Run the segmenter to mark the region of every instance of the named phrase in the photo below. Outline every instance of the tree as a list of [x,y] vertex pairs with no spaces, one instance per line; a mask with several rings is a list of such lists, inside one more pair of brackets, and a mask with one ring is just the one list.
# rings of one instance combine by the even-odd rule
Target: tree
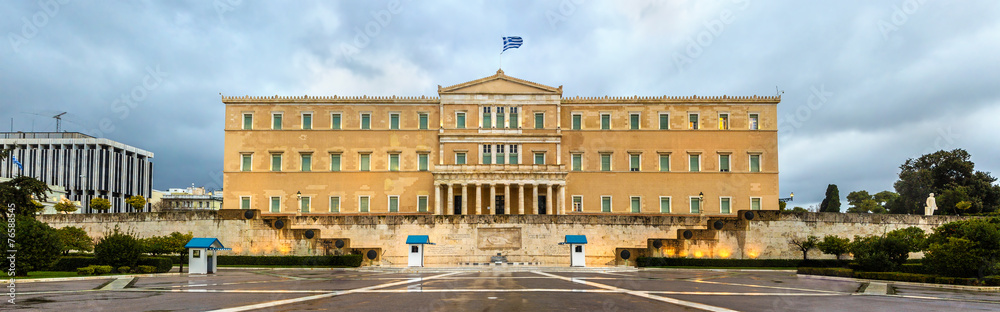
[[875,195],[871,195],[865,190],[850,192],[847,197],[848,203],[852,206],[847,209],[847,213],[886,213],[887,209],[885,206],[887,202],[898,196],[891,192],[885,191],[878,193]]
[[127,204],[132,207],[135,211],[140,212],[142,211],[146,204],[146,200],[143,196],[139,195],[129,197],[126,201],[126,205]]
[[0,182],[0,203],[5,208],[13,206],[15,215],[28,216],[34,218],[35,214],[41,211],[44,207],[37,203],[33,198],[45,198],[50,189],[46,183],[30,177],[24,176],[18,176],[10,180],[4,182]]
[[828,254],[835,255],[838,260],[840,259],[841,255],[847,253],[849,249],[850,240],[846,238],[842,238],[834,235],[828,235],[823,238],[823,240],[817,243],[816,246],[822,253]]
[[826,196],[821,203],[820,208],[820,212],[840,212],[840,206],[841,206],[839,194],[839,190],[835,184],[829,184],[826,192]]
[[97,197],[96,197],[91,200],[91,208],[95,210],[104,211],[108,211],[111,207],[110,202],[108,199]]
[[792,208],[791,212],[810,212],[809,210],[802,207],[797,206]]
[[[940,151],[924,155],[916,159],[908,159],[900,167],[899,179],[895,182],[894,186],[900,197],[899,204],[892,213],[923,214],[926,199],[930,193],[944,195],[950,191],[955,192],[965,192],[971,205],[970,210],[974,212],[992,212],[997,210],[1000,205],[1000,186],[992,184],[997,180],[987,172],[975,171],[973,162],[969,160],[971,156],[964,149],[956,149],[951,151]],[[939,211],[942,213],[955,213],[954,206],[938,206],[946,208]],[[953,200],[943,204],[952,205],[964,200]],[[961,190],[952,190],[960,187],[965,188]],[[947,195],[943,200],[949,200]],[[956,196],[960,194],[951,193]]]
[[172,232],[168,237],[168,251],[173,254],[184,254],[186,251],[185,245],[194,237],[192,233],[183,234],[179,232]]
[[44,223],[36,220],[31,216],[18,215],[14,217],[16,223],[13,238],[10,232],[5,231],[7,238],[13,240],[15,246],[4,248],[18,251],[14,255],[16,263],[15,276],[26,276],[29,272],[47,269],[58,260],[63,248],[59,235],[56,230]]
[[807,252],[811,249],[815,248],[818,240],[816,236],[811,235],[806,238],[795,238],[790,241],[790,244],[794,246],[803,252],[803,260],[807,260]]
[[923,261],[928,270],[944,275],[960,277],[982,276],[998,274],[995,270],[1000,257],[1000,217],[970,219],[947,223],[934,229],[933,233],[926,238],[927,251]]
[[58,229],[57,231],[63,246],[62,251],[65,256],[70,250],[83,251],[93,251],[93,241],[82,228],[69,226]]
[[787,206],[787,202],[781,201],[779,200],[778,206],[780,211],[785,211]]
[[95,246],[94,251],[97,262],[103,265],[110,265],[116,268],[122,266],[134,267],[138,260],[142,251],[142,245],[132,232],[123,232],[116,226],[113,231],[105,232],[105,234]]
[[64,197],[58,202],[54,205],[54,209],[58,212],[66,213],[70,213],[74,212],[79,209],[73,202],[68,199]]

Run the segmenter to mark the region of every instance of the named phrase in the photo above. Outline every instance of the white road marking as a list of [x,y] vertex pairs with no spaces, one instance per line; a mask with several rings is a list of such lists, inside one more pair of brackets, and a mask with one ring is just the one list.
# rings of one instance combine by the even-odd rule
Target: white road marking
[[666,297],[656,296],[652,295],[647,292],[630,290],[611,286],[594,282],[582,280],[574,280],[570,278],[560,276],[543,272],[539,272],[535,271],[534,273],[555,278],[591,286],[640,297],[649,299],[673,304],[688,307],[709,311],[718,312],[735,312],[735,310],[694,302],[687,301]]
[[749,287],[758,288],[764,288],[775,289],[788,290],[805,291],[825,293],[840,294],[845,294],[847,293],[833,291],[821,290],[799,288],[787,287],[773,286],[759,285],[749,284],[733,283],[719,282],[700,280],[689,280],[689,282],[703,283],[724,285],[735,286]]

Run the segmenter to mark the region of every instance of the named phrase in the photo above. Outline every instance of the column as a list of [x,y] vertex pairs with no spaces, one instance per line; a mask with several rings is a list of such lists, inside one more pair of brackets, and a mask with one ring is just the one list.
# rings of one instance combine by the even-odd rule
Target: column
[[525,214],[524,201],[524,184],[519,182],[518,187],[518,198],[519,196],[518,204],[519,214],[523,215]]
[[549,214],[554,214],[555,212],[555,208],[553,205],[553,184],[548,184],[546,188],[547,189],[547,193],[546,204],[547,209],[546,213]]
[[453,191],[454,192],[453,188],[453,184],[447,184],[447,198],[446,203],[447,201],[447,205],[444,209],[446,215],[452,215],[453,213],[454,199]]
[[481,199],[482,191],[482,184],[480,183],[476,183],[476,203],[475,212],[478,216],[482,214],[482,197]]
[[487,198],[488,207],[493,207],[489,210],[491,215],[495,215],[496,213],[495,201],[496,191],[495,184],[491,184],[489,185],[490,191],[490,195],[488,199]]
[[505,214],[511,214],[510,191],[510,184],[505,182],[504,187],[504,204]]
[[533,190],[532,205],[533,208],[531,212],[534,215],[538,213],[538,208],[539,210],[538,203],[538,187],[537,183],[532,185]]
[[462,215],[467,215],[468,213],[468,184],[464,183],[462,185],[461,183],[462,191],[462,195],[461,211]]
[[434,185],[435,189],[435,193],[434,212],[435,215],[440,215],[442,214],[442,210],[441,205],[442,207],[441,196],[441,184],[435,183]]
[[566,186],[564,185],[560,185],[559,188],[559,214],[565,215],[566,213],[566,204],[565,206],[566,198],[566,189],[565,191]]

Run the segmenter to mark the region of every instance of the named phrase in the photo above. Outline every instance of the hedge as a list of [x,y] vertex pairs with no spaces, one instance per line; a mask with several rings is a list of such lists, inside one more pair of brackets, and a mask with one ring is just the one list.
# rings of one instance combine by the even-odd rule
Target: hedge
[[136,271],[136,273],[148,274],[149,273],[155,273],[156,271],[156,267],[147,265],[138,265]]
[[269,265],[292,266],[311,266],[315,267],[336,266],[359,267],[362,262],[362,255],[324,256],[224,256],[217,256],[217,265]]
[[833,259],[823,260],[778,259],[714,259],[656,257],[640,257],[636,259],[636,264],[640,267],[673,266],[693,266],[716,267],[844,267],[847,263],[846,261]]
[[981,279],[945,277],[935,275],[895,272],[859,272],[848,269],[838,268],[812,268],[802,267],[797,270],[798,274],[851,277],[862,279],[869,279],[908,282],[945,284],[979,286],[1000,286],[1000,276],[988,276]]
[[156,273],[164,273],[168,272],[172,269],[173,265],[173,261],[168,257],[145,257],[138,260],[137,265],[141,265],[150,266],[154,267]]
[[52,268],[53,271],[57,271],[70,272],[77,271],[77,269],[94,265],[98,265],[98,264],[93,256],[86,257],[82,256],[68,256],[60,258]]
[[849,278],[854,276],[854,271],[850,269],[844,268],[827,268],[805,267],[799,267],[797,270],[797,274],[819,275],[830,276],[848,277]]

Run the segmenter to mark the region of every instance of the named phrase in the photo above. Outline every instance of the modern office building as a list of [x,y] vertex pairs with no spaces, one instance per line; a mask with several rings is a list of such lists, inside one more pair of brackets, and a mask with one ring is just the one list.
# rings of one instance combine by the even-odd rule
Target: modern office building
[[778,167],[776,110],[780,96],[743,96],[563,97],[563,89],[514,78],[499,71],[493,76],[438,89],[438,97],[362,96],[222,96],[226,108],[224,178],[225,200],[243,209],[260,209],[263,213],[412,214],[696,214],[725,215],[751,209],[778,209]]
[[[11,155],[20,161],[23,168],[19,167],[9,158],[0,163],[0,177],[11,178],[22,175],[33,177],[51,185],[63,186],[67,197],[72,201],[80,201],[81,207],[78,213],[96,212],[90,208],[90,200],[95,197],[109,198],[112,208],[106,212],[131,212],[135,211],[124,202],[130,196],[141,195],[148,199],[151,194],[153,167],[153,153],[114,141],[73,132],[3,132],[0,135],[0,147],[11,151]],[[148,203],[144,211],[150,210]]]

